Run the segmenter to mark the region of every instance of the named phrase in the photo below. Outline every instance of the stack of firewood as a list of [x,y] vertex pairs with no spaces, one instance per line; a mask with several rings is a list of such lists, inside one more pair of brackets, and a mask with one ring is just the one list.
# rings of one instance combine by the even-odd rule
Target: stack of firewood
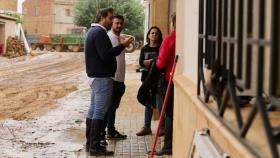
[[27,54],[24,48],[24,43],[16,36],[17,37],[13,37],[9,36],[6,43],[7,43],[6,50],[3,55],[4,56],[8,57],[9,58],[13,58],[25,55]]

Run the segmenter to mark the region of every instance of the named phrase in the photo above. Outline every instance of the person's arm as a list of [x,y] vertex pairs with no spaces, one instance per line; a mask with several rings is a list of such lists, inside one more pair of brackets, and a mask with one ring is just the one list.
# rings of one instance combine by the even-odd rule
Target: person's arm
[[140,54],[139,60],[139,64],[141,67],[145,67],[144,62],[144,48],[142,48]]
[[161,48],[160,46],[159,54],[156,65],[159,69],[164,69],[166,66],[166,64],[170,57],[169,58],[170,54],[170,48],[168,39],[166,38],[162,43]]
[[115,57],[121,53],[125,48],[125,46],[121,45],[121,44],[113,48],[110,40],[108,36],[105,32],[97,31],[95,36],[94,37],[94,43],[96,47],[98,53],[102,60],[106,60],[111,59]]

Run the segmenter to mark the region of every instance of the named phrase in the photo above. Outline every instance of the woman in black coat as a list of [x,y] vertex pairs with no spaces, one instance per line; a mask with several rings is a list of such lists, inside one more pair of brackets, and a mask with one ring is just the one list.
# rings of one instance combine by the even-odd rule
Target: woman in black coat
[[[162,41],[162,35],[161,31],[158,27],[154,26],[150,28],[146,36],[146,39],[147,43],[141,50],[140,56],[139,59],[139,63],[141,67],[142,74],[141,79],[142,83],[145,80],[148,74],[149,70],[151,64],[153,59],[156,59],[159,53],[159,49]],[[152,134],[151,126],[151,122],[153,111],[152,107],[156,106],[154,105],[145,105],[145,106],[144,127],[138,132],[135,134],[138,136],[142,136]]]

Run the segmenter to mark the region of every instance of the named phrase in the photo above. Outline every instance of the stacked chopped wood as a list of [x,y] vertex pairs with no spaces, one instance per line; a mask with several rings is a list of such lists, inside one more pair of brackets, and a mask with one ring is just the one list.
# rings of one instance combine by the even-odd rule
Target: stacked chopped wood
[[24,43],[16,36],[17,37],[13,37],[9,36],[7,39],[6,51],[4,52],[3,56],[5,56],[9,58],[13,58],[25,55],[27,54],[24,47]]

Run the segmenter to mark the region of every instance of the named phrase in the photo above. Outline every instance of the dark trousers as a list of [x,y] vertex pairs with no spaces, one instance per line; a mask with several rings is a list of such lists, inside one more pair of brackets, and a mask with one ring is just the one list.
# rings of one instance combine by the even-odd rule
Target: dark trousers
[[119,107],[121,99],[125,91],[125,86],[124,82],[122,82],[114,81],[113,86],[113,92],[111,105],[109,107],[106,116],[105,114],[104,127],[104,131],[107,126],[107,129],[108,133],[112,133],[116,130],[115,126],[116,110]]
[[169,94],[168,100],[165,111],[165,134],[164,145],[163,149],[167,149],[172,150],[173,130],[173,116],[174,100],[174,88],[173,83]]

